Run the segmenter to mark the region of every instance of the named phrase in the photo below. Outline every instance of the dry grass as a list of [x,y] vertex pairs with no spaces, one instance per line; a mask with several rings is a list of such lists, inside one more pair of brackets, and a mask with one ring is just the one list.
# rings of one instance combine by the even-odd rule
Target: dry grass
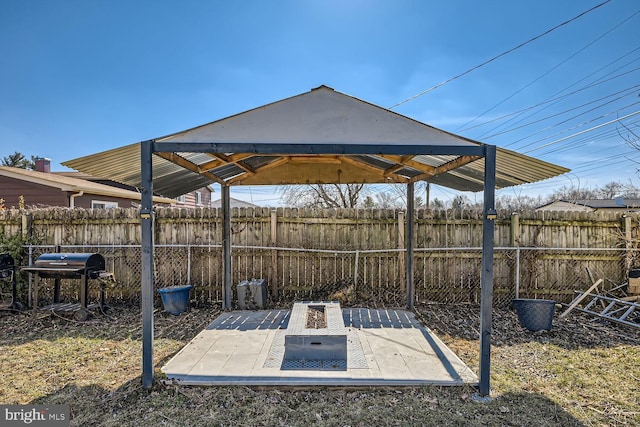
[[[521,329],[512,311],[495,309],[492,357],[492,402],[481,404],[472,398],[474,389],[457,387],[367,388],[352,389],[336,388],[291,389],[232,387],[197,388],[158,384],[150,391],[142,390],[140,383],[141,342],[140,312],[138,308],[117,307],[108,317],[100,315],[82,324],[42,314],[37,320],[23,314],[0,316],[0,365],[3,369],[0,403],[70,403],[73,425],[127,426],[142,425],[178,426],[235,425],[293,426],[302,425],[337,426],[417,425],[573,426],[640,425],[640,347],[638,331],[632,329],[591,323],[581,315],[571,316],[566,320],[555,320],[553,331],[546,333],[531,333]],[[469,306],[420,305],[417,310],[418,317],[444,340],[472,369],[478,370],[478,308]],[[155,357],[158,379],[162,376],[158,368],[219,314],[217,307],[200,307],[178,317],[157,313],[155,323]]]

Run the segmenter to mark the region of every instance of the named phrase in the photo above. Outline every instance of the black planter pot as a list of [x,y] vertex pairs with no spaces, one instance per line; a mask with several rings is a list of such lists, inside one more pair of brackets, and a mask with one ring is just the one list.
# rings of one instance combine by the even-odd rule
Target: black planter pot
[[551,300],[533,299],[513,299],[512,302],[520,323],[523,327],[533,332],[543,330],[551,330],[555,307],[555,301]]

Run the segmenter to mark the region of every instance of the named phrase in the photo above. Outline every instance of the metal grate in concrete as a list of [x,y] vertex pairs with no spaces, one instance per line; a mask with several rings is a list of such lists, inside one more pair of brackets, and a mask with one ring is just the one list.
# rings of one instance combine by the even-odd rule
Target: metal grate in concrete
[[[297,366],[295,362],[300,360],[284,361],[285,345],[285,340],[286,330],[278,330],[275,335],[263,367],[268,368],[293,369],[293,366]],[[367,369],[368,366],[360,340],[355,330],[350,329],[346,329],[347,339],[347,360],[346,367],[342,367],[342,363],[340,368],[334,368],[334,370],[343,370],[347,368],[352,369]],[[318,368],[312,368],[313,364],[310,362],[336,362],[334,361],[317,361],[307,360],[309,369],[320,369]],[[330,365],[325,363],[329,367]],[[306,369],[302,367],[300,369]]]
[[281,370],[308,370],[331,371],[343,371],[347,369],[347,361],[343,360],[284,360],[281,366]]

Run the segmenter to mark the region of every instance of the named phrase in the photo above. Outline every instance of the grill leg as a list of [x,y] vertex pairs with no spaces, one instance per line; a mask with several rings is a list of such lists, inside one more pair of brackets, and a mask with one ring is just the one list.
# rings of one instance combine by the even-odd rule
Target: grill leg
[[39,280],[39,275],[35,274],[33,276],[33,309],[32,314],[33,312],[33,317],[35,318],[38,308],[38,292],[39,284],[40,278]]
[[86,273],[82,275],[82,281],[80,293],[80,303],[83,308],[87,308],[88,285],[88,275]]
[[102,310],[106,310],[105,295],[105,286],[104,284],[100,284],[100,307]]
[[54,291],[53,302],[57,304],[58,303],[60,303],[60,292],[61,282],[60,278],[55,278],[54,281]]
[[12,271],[12,304],[18,303],[17,302],[17,276],[15,266]]

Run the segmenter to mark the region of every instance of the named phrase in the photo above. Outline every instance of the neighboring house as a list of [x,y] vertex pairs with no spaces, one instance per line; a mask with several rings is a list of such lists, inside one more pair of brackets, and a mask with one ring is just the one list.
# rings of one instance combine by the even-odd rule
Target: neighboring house
[[[175,199],[173,207],[186,208],[207,207],[211,206],[212,195],[214,192],[213,188],[208,186],[200,189],[180,196]],[[98,178],[79,172],[51,172],[58,175],[72,177],[102,184],[136,191],[136,188],[120,183],[102,178]]]
[[640,199],[629,199],[617,198],[615,199],[597,199],[575,200],[570,201],[566,200],[558,200],[540,207],[535,210],[537,211],[566,211],[589,212],[599,211],[612,212],[621,212],[640,211]]
[[[50,207],[54,206],[92,208],[102,208],[129,207],[139,205],[142,195],[138,192],[77,178],[51,173],[49,167],[50,159],[37,159],[35,171],[5,166],[0,166],[0,198],[5,208],[19,207],[21,203],[19,198],[23,198],[25,207]],[[169,206],[175,203],[175,200],[162,197],[154,197],[154,203],[158,205]]]
[[207,186],[200,189],[183,195],[176,198],[177,204],[173,207],[184,207],[188,208],[203,207],[212,207],[212,195],[214,192],[213,188]]
[[[259,208],[259,206],[251,203],[233,198],[230,197],[230,207],[233,208]],[[217,199],[217,200],[211,202],[211,207],[218,208],[222,207],[221,206],[221,199]]]

